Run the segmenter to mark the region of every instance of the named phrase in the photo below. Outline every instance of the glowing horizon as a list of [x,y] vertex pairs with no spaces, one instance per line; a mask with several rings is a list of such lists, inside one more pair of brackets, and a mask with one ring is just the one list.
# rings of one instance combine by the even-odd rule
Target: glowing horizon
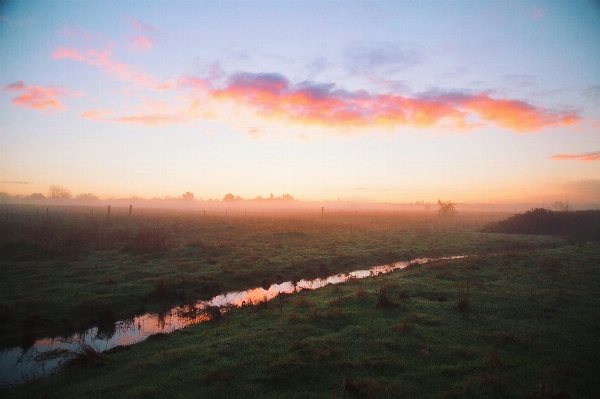
[[99,197],[175,197],[189,191],[199,198],[222,198],[228,192],[248,199],[286,193],[308,201],[434,202],[439,198],[460,202],[600,202],[600,22],[600,9],[592,2],[565,3],[541,2],[513,5],[434,2],[425,4],[388,2],[358,3],[219,3],[165,4],[132,2],[113,7],[65,2],[43,3],[8,2],[0,11],[0,34],[5,55],[0,62],[0,192],[16,194],[46,193],[53,183],[69,188],[73,194],[93,193]]

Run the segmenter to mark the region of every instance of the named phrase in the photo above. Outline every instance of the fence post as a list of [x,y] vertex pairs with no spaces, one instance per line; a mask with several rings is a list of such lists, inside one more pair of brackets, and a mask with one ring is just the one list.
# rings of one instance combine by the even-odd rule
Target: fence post
[[132,214],[132,205],[130,205],[129,210],[129,218],[131,218]]
[[110,205],[108,205],[108,212],[107,217],[110,217]]

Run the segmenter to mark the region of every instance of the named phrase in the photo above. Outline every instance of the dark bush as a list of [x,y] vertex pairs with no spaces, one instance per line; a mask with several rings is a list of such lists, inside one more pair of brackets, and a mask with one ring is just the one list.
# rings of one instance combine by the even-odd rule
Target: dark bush
[[600,210],[570,211],[563,211],[557,212],[541,208],[536,208],[521,214],[517,214],[507,219],[491,223],[485,226],[481,231],[492,233],[520,234],[553,235],[559,236],[574,242],[593,241],[600,241]]

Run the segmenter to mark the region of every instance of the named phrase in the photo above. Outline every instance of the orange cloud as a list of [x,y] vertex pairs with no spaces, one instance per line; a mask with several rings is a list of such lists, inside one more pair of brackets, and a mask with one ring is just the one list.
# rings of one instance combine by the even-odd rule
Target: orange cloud
[[32,86],[27,86],[22,80],[3,87],[2,90],[12,92],[23,92],[22,94],[12,99],[11,102],[17,106],[23,106],[30,109],[43,110],[57,110],[62,111],[67,109],[66,105],[61,102],[57,97],[64,96],[77,96],[82,94],[80,93],[74,92],[62,86],[52,86],[44,87],[36,85]]
[[575,113],[563,112],[553,113],[518,100],[491,99],[487,94],[466,95],[462,94],[412,98],[395,94],[373,95],[363,90],[352,92],[336,89],[334,85],[307,83],[293,85],[284,76],[277,74],[258,74],[242,73],[231,76],[225,88],[209,91],[214,100],[231,101],[252,108],[260,115],[305,124],[329,127],[392,127],[403,126],[419,128],[448,127],[463,130],[479,126],[477,122],[467,122],[467,117],[474,117],[493,125],[522,133],[538,131],[548,127],[565,126],[577,123],[580,119]]
[[88,110],[83,112],[80,117],[89,119],[98,120],[102,120],[102,119],[115,114],[115,112],[109,109],[104,109],[106,110]]
[[131,116],[125,116],[115,117],[115,112],[109,109],[99,110],[88,110],[83,112],[80,116],[81,118],[104,122],[123,123],[146,126],[159,126],[167,124],[175,124],[184,123],[188,120],[184,115],[178,112],[173,112],[169,113],[158,110],[163,104],[169,112],[168,104],[164,104],[164,102],[151,102],[144,105],[138,114]]
[[591,161],[596,161],[600,160],[600,150],[595,152],[591,152],[579,154],[558,154],[550,156],[549,158],[555,160],[568,160]]
[[130,40],[129,46],[131,50],[141,53],[142,52],[150,52],[153,48],[155,41],[151,38],[146,36],[140,35],[126,35]]
[[147,74],[140,68],[124,63],[116,62],[112,60],[112,51],[108,49],[104,50],[88,49],[83,53],[74,48],[59,47],[51,56],[52,59],[71,59],[101,68],[105,73],[123,80],[130,81],[134,83],[147,86],[155,84],[155,78]]
[[[334,84],[322,84],[311,82],[294,84],[281,74],[267,74],[239,73],[230,76],[225,84],[215,89],[211,81],[195,77],[181,76],[169,82],[151,85],[151,89],[158,91],[186,90],[185,94],[178,91],[176,98],[180,104],[177,108],[170,107],[168,103],[141,107],[135,115],[121,118],[91,115],[81,115],[96,120],[153,125],[168,123],[181,123],[192,120],[213,117],[222,105],[241,107],[251,115],[271,120],[298,125],[340,129],[349,128],[379,128],[390,129],[399,127],[448,129],[463,131],[486,125],[512,130],[518,133],[529,133],[552,127],[567,126],[578,122],[582,119],[573,112],[552,112],[519,100],[490,98],[488,94],[464,94],[460,93],[410,97],[392,93],[373,94],[364,90],[348,91],[336,88]],[[115,73],[130,74],[125,66],[122,71],[115,66],[124,64],[111,63],[108,53],[93,52],[85,55],[61,49],[54,54],[75,59],[82,55],[87,63],[94,63]]]
[[460,102],[464,109],[469,110],[479,115],[480,119],[496,124],[497,126],[513,130],[520,133],[533,132],[538,131],[544,128],[571,125],[581,120],[575,113],[571,112],[555,113],[549,112],[542,108],[537,108],[524,102],[515,100],[498,100],[490,98],[487,94],[477,94],[466,98]]

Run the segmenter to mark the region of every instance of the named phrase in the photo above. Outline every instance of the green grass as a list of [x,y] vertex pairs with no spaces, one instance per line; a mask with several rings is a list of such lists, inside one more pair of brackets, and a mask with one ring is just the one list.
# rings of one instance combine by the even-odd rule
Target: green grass
[[160,311],[192,300],[209,298],[221,292],[244,289],[297,278],[313,278],[417,257],[519,250],[562,245],[562,240],[550,237],[476,233],[486,223],[502,216],[497,214],[460,214],[453,218],[441,218],[432,212],[357,213],[347,212],[332,213],[322,220],[319,213],[285,212],[276,214],[220,217],[180,211],[147,210],[131,219],[115,208],[109,220],[97,209],[94,217],[89,208],[73,208],[67,213],[51,212],[50,217],[36,216],[35,209],[24,206],[20,212],[3,218],[0,228],[0,347],[15,345],[28,346],[34,338],[70,334],[98,324],[110,322],[110,318],[123,319],[148,311]]
[[[228,313],[222,320],[192,326],[167,336],[162,335],[119,352],[104,355],[102,365],[84,365],[62,371],[52,377],[1,392],[10,398],[131,397],[217,397],[300,398],[345,397],[514,398],[590,398],[598,395],[597,377],[600,373],[600,322],[596,314],[600,306],[600,246],[596,244],[525,252],[510,252],[437,262],[313,291],[303,291],[286,297],[282,312],[277,302],[258,308],[241,308]],[[377,307],[383,286],[386,296],[397,306]],[[461,308],[459,301],[469,282],[468,309]]]

